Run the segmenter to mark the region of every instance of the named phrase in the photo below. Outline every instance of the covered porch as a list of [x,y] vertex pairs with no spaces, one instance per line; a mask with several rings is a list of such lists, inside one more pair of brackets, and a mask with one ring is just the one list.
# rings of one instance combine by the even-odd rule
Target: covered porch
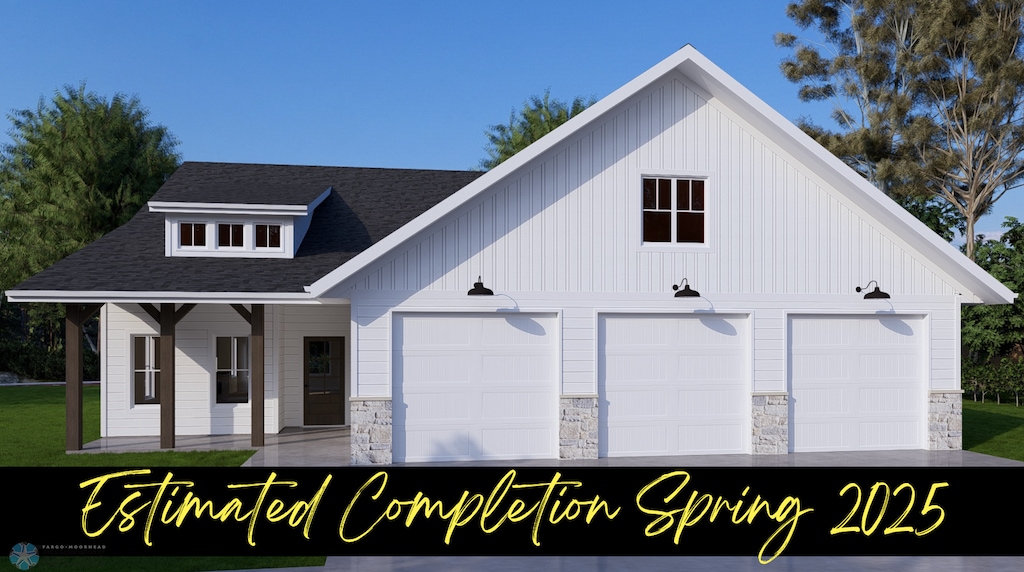
[[[202,448],[263,447],[269,438],[291,432],[348,424],[348,305],[338,304],[286,304],[221,300],[186,302],[109,300],[104,303],[66,303],[66,448],[69,453],[89,448],[82,441],[82,325],[97,312],[101,312],[102,440],[118,440],[134,450]],[[349,449],[345,442],[342,453],[347,460]]]

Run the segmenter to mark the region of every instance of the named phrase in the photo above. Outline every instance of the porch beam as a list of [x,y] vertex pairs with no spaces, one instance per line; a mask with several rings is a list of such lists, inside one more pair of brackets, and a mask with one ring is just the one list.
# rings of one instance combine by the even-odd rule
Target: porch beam
[[253,324],[252,317],[252,313],[241,304],[231,304],[230,306],[248,323],[251,325]]
[[160,408],[160,446],[164,449],[170,449],[175,447],[175,315],[175,303],[163,303],[160,307],[160,365],[160,382],[159,386]]
[[159,324],[161,319],[160,315],[160,311],[155,308],[153,304],[147,303],[139,303],[139,306],[155,321]]
[[265,308],[263,304],[252,304],[250,317],[251,333],[251,383],[250,390],[251,412],[251,443],[253,447],[263,447],[265,442],[264,427],[265,375],[265,351],[264,346],[265,324]]
[[179,322],[193,309],[198,305],[194,304],[184,304],[174,312],[174,321],[175,325]]

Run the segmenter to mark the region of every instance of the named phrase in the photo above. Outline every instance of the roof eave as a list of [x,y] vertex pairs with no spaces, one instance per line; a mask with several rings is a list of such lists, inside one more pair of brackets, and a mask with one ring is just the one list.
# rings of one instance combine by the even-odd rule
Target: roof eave
[[14,290],[10,290],[5,292],[8,301],[16,303],[40,302],[45,303],[204,303],[230,304],[234,303],[255,304],[329,304],[346,303],[345,299],[319,299],[305,292],[274,293],[270,292],[219,292],[97,291]]

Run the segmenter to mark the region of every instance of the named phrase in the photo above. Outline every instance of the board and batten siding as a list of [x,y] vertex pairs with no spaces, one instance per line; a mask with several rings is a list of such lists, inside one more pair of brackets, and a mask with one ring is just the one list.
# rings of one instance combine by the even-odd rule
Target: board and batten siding
[[[685,277],[701,292],[776,294],[844,294],[874,278],[892,295],[953,295],[960,290],[952,279],[931,267],[897,235],[880,224],[779,147],[675,73],[594,121],[591,126],[503,179],[335,290],[404,291],[468,289],[479,275],[490,288],[520,292],[662,292]],[[707,176],[707,248],[641,245],[641,178],[642,176]]]
[[[177,324],[175,357],[176,379],[176,435],[247,434],[251,431],[250,404],[216,404],[214,389],[214,345],[216,336],[250,336],[250,325],[228,305],[203,304],[196,307]],[[132,397],[131,339],[138,335],[159,335],[159,325],[136,304],[106,304],[104,310],[104,379],[102,396],[104,416],[101,423],[101,436],[159,436],[160,405],[133,405]],[[278,388],[274,372],[279,372],[274,350],[275,312],[272,306],[266,313],[265,354],[266,358],[265,409],[265,431],[276,434],[280,429]]]

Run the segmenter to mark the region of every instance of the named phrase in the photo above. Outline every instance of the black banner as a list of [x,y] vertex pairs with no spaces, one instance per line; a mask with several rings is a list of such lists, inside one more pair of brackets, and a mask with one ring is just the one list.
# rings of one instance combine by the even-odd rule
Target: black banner
[[4,469],[9,502],[0,529],[0,540],[11,546],[30,543],[41,555],[608,555],[750,555],[766,563],[781,555],[1024,555],[1020,521],[1016,519],[1022,470],[1014,468],[846,468],[564,467],[413,468],[403,467],[288,468]]

